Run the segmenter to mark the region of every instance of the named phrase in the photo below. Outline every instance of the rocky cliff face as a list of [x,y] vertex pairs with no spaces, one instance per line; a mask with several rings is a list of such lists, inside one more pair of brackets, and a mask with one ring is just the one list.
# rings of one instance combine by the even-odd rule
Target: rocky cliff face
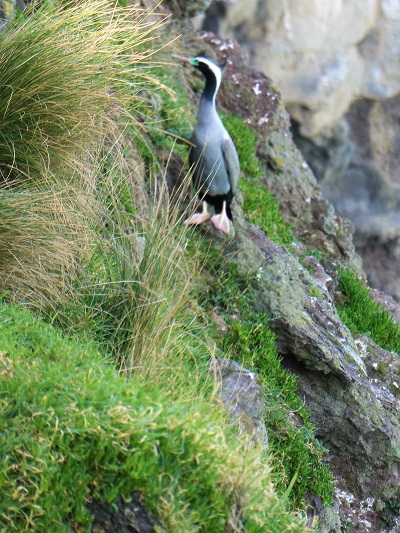
[[292,117],[300,122],[302,135],[313,137],[324,128],[336,124],[356,98],[362,97],[378,99],[394,96],[400,91],[400,68],[398,51],[398,35],[400,20],[400,9],[397,2],[371,0],[361,1],[357,0],[325,2],[310,0],[299,2],[289,0],[285,2],[273,1],[250,2],[242,0],[225,2],[226,14],[221,23],[221,33],[234,36],[248,50],[251,64],[265,72],[280,85],[288,109]]
[[[266,75],[245,65],[241,50],[234,41],[221,39],[210,33],[203,34],[198,46],[221,61],[227,61],[219,102],[225,111],[238,114],[258,130],[257,153],[263,168],[261,186],[269,189],[278,200],[286,221],[293,226],[296,242],[291,251],[274,244],[262,230],[246,221],[240,202],[234,205],[235,235],[231,241],[220,243],[228,260],[236,263],[239,271],[253,279],[253,287],[257,295],[256,309],[266,311],[277,336],[277,345],[287,368],[299,377],[299,394],[311,412],[318,436],[329,450],[329,462],[336,479],[336,507],[332,510],[322,509],[314,502],[314,512],[320,515],[319,532],[340,532],[352,522],[359,530],[374,533],[383,531],[378,513],[389,499],[395,497],[400,483],[400,405],[396,395],[398,356],[376,346],[368,337],[352,335],[335,311],[338,265],[346,265],[356,272],[361,273],[361,262],[354,249],[351,226],[324,198],[311,170],[292,141],[289,118],[283,107],[280,95]],[[321,261],[309,253],[316,248],[323,252]],[[377,372],[378,367],[387,369],[384,376]]]
[[264,72],[279,84],[288,110],[294,122],[295,140],[322,186],[324,196],[356,226],[355,242],[371,284],[400,300],[400,292],[398,258],[399,254],[398,178],[400,165],[398,153],[399,139],[399,119],[400,66],[399,61],[400,3],[383,0],[322,2],[318,1],[267,1],[255,2],[215,0],[208,11],[204,24],[223,35],[236,37],[247,52],[250,63]]

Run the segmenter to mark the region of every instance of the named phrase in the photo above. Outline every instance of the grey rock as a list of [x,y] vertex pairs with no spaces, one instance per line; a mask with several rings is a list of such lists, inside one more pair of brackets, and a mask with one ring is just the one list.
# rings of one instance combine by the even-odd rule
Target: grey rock
[[321,499],[317,497],[312,496],[307,499],[309,506],[307,514],[311,528],[316,518],[318,521],[318,527],[315,533],[343,533],[342,524],[340,518],[340,508],[338,503],[336,500],[333,506],[328,507],[324,505]]
[[347,111],[353,101],[362,96],[375,99],[385,99],[400,93],[400,64],[399,48],[400,10],[398,3],[385,0],[350,0],[346,2],[333,2],[322,4],[310,1],[282,0],[219,0],[214,1],[205,20],[207,27],[219,32],[224,37],[235,37],[247,51],[252,65],[266,73],[279,83],[291,116],[299,122],[303,136],[312,138],[325,128],[334,126]]
[[205,12],[209,6],[211,2],[211,0],[172,0],[165,0],[165,3],[174,15],[178,18],[189,18]]
[[0,34],[5,29],[14,16],[15,14],[16,3],[15,0],[0,0]]
[[400,95],[383,102],[366,100],[360,100],[352,106],[345,118],[335,127],[319,135],[312,140],[306,139],[299,134],[298,128],[294,127],[294,139],[317,178],[320,184],[325,197],[333,204],[338,211],[351,220],[355,228],[354,239],[357,249],[364,261],[364,268],[372,286],[400,299],[400,161],[398,148],[400,144]]
[[371,289],[370,294],[374,301],[383,307],[389,314],[394,321],[400,326],[400,304],[397,302],[390,296],[376,289]]
[[267,430],[264,421],[265,399],[255,373],[247,369],[235,361],[224,358],[214,358],[211,362],[211,371],[220,383],[220,390],[219,399],[242,434],[246,434],[249,438],[249,442],[255,445],[267,446]]

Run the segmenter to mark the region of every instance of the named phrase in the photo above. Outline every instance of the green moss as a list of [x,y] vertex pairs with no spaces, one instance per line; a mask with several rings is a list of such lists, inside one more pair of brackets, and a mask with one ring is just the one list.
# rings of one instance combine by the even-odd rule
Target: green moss
[[[112,503],[118,494],[127,497],[134,490],[140,491],[146,505],[157,512],[169,532],[224,531],[236,501],[243,501],[242,516],[247,532],[269,531],[279,533],[292,523],[293,531],[302,531],[282,509],[275,496],[268,491],[268,485],[252,490],[252,485],[260,474],[259,468],[254,469],[254,480],[249,483],[239,473],[241,460],[237,446],[223,428],[225,424],[219,412],[199,397],[191,402],[174,399],[154,385],[134,379],[127,382],[98,353],[94,346],[78,344],[75,340],[63,337],[56,329],[32,318],[28,313],[0,303],[0,416],[2,436],[0,447],[0,530],[5,531],[70,531],[69,521],[80,527],[80,531],[89,531],[91,518],[85,506],[87,495]],[[240,483],[232,480],[239,474]]]
[[232,138],[237,149],[240,162],[241,170],[244,175],[241,179],[239,185],[244,197],[244,203],[243,208],[248,220],[263,229],[271,240],[280,245],[288,248],[295,240],[290,227],[286,223],[281,214],[279,205],[277,201],[261,182],[260,178],[263,174],[263,170],[256,154],[257,132],[251,129],[241,118],[233,115],[223,117],[224,123]]
[[241,170],[245,173],[247,177],[253,179],[259,177],[262,173],[262,169],[256,155],[257,131],[253,130],[245,123],[243,119],[235,115],[223,115],[222,117],[225,126],[232,138],[235,144],[238,154],[240,162]]
[[394,322],[389,313],[385,310],[370,297],[370,289],[364,282],[360,280],[351,272],[343,268],[339,272],[339,286],[341,295],[336,304],[339,315],[344,324],[348,327],[353,334],[365,334],[370,337],[373,341],[384,349],[394,351],[400,354],[400,326]]
[[240,186],[244,197],[244,210],[249,221],[257,225],[266,232],[269,238],[277,244],[289,248],[295,240],[290,228],[284,220],[281,214],[279,204],[269,191],[261,187],[260,181],[254,180],[243,179]]
[[327,505],[332,503],[333,489],[332,474],[323,462],[326,451],[314,436],[309,413],[296,393],[297,387],[297,378],[283,367],[274,343],[275,337],[268,324],[268,319],[265,313],[254,311],[255,303],[250,280],[239,275],[233,265],[221,270],[222,261],[215,249],[209,256],[208,268],[212,271],[213,284],[208,293],[209,305],[224,317],[228,330],[221,342],[224,351],[231,357],[256,372],[265,393],[267,406],[265,416],[265,422],[268,429],[269,450],[272,455],[275,486],[280,494],[288,496],[293,508],[303,507],[306,493],[311,493],[322,498]]
[[323,298],[323,294],[320,288],[313,285],[308,285],[307,287],[307,291],[311,297],[312,296],[318,298]]
[[396,528],[397,524],[397,520],[400,516],[400,489],[397,493],[396,497],[392,498],[387,502],[385,507],[381,513],[382,526],[385,528]]

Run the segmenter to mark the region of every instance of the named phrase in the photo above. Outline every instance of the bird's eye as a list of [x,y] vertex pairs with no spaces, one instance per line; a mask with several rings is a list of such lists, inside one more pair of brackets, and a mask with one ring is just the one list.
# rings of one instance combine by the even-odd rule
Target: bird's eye
[[191,61],[192,65],[196,67],[199,66],[199,62],[197,58],[192,58]]

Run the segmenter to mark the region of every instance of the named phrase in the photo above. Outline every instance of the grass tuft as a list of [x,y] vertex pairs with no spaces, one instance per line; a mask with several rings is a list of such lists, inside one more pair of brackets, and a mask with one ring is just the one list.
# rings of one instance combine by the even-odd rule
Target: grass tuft
[[134,70],[136,65],[149,59],[152,51],[141,52],[140,48],[150,40],[150,34],[159,24],[150,21],[148,13],[136,7],[119,10],[107,0],[84,1],[80,2],[68,2],[65,8],[61,2],[45,2],[39,7],[34,6],[8,27],[2,35],[0,46],[1,67],[0,72],[0,128],[1,180],[9,186],[27,179],[39,184],[48,177],[48,171],[63,170],[57,177],[69,178],[68,169],[76,170],[90,154],[90,144],[103,136],[105,122],[121,108],[121,102],[130,101],[148,79],[141,71]]

